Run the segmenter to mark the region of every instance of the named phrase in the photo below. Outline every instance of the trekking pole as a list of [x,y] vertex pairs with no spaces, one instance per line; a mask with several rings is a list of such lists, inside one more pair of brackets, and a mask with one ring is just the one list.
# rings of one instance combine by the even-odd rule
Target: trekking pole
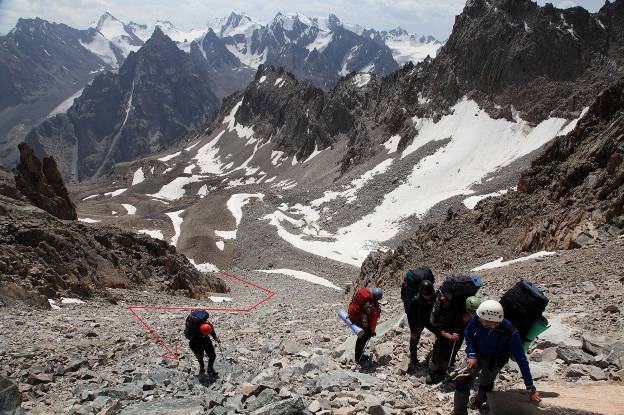
[[453,343],[453,345],[449,360],[448,365],[447,363],[446,375],[448,376],[451,368],[450,366],[453,359],[455,349],[456,343],[457,345],[457,341],[456,339]]

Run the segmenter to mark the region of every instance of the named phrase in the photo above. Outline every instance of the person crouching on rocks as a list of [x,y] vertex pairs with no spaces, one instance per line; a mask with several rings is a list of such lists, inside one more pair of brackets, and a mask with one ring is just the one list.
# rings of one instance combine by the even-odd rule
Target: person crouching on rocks
[[[184,333],[189,342],[189,346],[195,355],[200,365],[199,375],[206,373],[211,376],[218,375],[213,366],[216,358],[215,348],[210,337],[220,344],[220,340],[217,336],[213,325],[208,321],[209,315],[205,310],[193,310],[186,319],[186,323]],[[206,372],[204,362],[204,352],[208,358],[208,368]]]
[[[517,330],[509,321],[504,319],[504,312],[501,304],[493,300],[486,300],[480,304],[475,315],[468,324],[465,330],[467,365],[471,372],[471,376],[460,378],[456,381],[456,390],[454,396],[454,415],[468,415],[467,407],[474,409],[479,409],[485,405],[487,400],[487,393],[493,390],[495,380],[499,372],[508,362],[510,355],[513,355],[520,369],[531,402],[540,403],[541,397],[534,385],[527,357],[524,351],[521,338]],[[472,383],[477,375],[479,379],[478,391],[475,397],[469,398]]]
[[366,344],[371,337],[376,336],[376,326],[381,313],[381,308],[379,302],[382,297],[382,290],[379,288],[367,289],[369,288],[360,288],[354,294],[348,309],[348,316],[351,321],[363,329],[363,333],[358,337],[355,347],[355,358],[356,362],[362,362],[369,359],[363,355],[363,351]]

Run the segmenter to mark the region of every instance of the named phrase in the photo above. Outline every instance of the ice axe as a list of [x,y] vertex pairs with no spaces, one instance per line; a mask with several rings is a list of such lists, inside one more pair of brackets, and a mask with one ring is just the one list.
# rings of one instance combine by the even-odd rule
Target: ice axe
[[442,382],[432,387],[432,390],[435,390],[448,383],[456,380],[463,377],[467,377],[471,375],[471,370],[466,363],[459,368],[450,373]]

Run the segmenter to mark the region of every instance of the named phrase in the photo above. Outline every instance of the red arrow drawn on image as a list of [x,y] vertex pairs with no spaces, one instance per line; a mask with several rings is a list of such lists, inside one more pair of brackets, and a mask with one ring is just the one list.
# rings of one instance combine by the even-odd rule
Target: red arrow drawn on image
[[154,339],[166,351],[161,357],[168,360],[178,360],[180,354],[177,342],[170,348],[158,333],[144,320],[140,317],[136,310],[171,310],[175,311],[200,309],[214,311],[237,313],[249,313],[264,303],[278,293],[249,281],[222,271],[218,272],[223,276],[232,279],[246,285],[251,286],[267,294],[254,304],[246,308],[221,308],[215,307],[211,308],[193,307],[170,307],[148,306],[129,306],[127,307],[136,320]]

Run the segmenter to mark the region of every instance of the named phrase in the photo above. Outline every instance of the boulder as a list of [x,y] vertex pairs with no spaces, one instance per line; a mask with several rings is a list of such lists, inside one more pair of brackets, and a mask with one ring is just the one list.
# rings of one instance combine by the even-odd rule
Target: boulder
[[0,414],[11,413],[21,406],[22,397],[21,394],[16,384],[10,379],[4,376],[0,375]]
[[69,195],[55,161],[52,157],[47,157],[43,159],[43,164],[35,155],[31,146],[25,143],[19,144],[20,157],[20,161],[15,173],[15,183],[18,190],[30,200],[33,204],[60,219],[77,220],[77,215],[76,208]]
[[277,402],[271,404],[263,407],[252,412],[253,415],[298,415],[306,413],[305,405],[302,398],[291,398]]
[[602,336],[597,336],[589,334],[584,334],[582,338],[582,349],[594,355],[601,355],[601,360],[605,360],[610,364],[617,366],[620,369],[624,368],[624,341],[615,340]]
[[557,356],[561,359],[568,364],[590,364],[594,361],[593,356],[583,351],[580,347],[568,346],[561,346],[557,348]]

